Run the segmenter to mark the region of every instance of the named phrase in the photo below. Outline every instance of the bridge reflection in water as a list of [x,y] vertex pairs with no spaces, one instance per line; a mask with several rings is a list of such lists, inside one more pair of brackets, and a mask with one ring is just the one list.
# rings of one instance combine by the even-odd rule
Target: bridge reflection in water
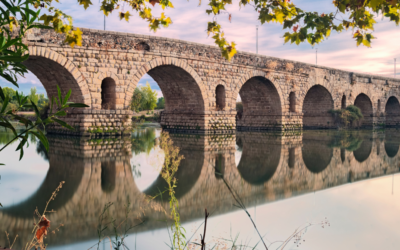
[[[238,132],[234,135],[203,136],[171,134],[173,141],[180,149],[185,158],[182,162],[176,175],[179,183],[175,193],[179,201],[182,222],[203,218],[205,207],[215,215],[227,213],[236,210],[230,192],[224,183],[223,178],[234,189],[248,207],[299,195],[347,183],[399,172],[400,162],[399,144],[400,140],[400,133],[395,130],[387,130],[383,132],[361,131],[342,132],[334,131],[308,131],[290,134],[272,133]],[[55,235],[48,237],[48,244],[53,245],[67,244],[96,238],[97,219],[105,203],[111,202],[115,204],[110,211],[116,219],[124,218],[124,205],[130,200],[133,213],[130,223],[136,223],[146,195],[156,195],[167,186],[160,175],[149,186],[142,190],[136,185],[131,163],[140,152],[148,152],[158,147],[154,129],[149,129],[130,138],[100,139],[89,139],[65,137],[50,137],[50,151],[46,154],[38,143],[37,150],[49,160],[49,169],[45,179],[39,188],[26,200],[18,204],[6,207],[0,210],[0,230],[19,235],[16,245],[17,249],[31,236],[32,224],[32,214],[37,206],[42,211],[47,200],[60,181],[66,182],[59,194],[49,207],[57,212],[48,216],[54,224],[63,223],[64,227]],[[157,210],[146,210],[144,225],[137,227],[137,231],[146,231],[164,227],[165,214]],[[154,202],[168,210],[167,197],[158,197]],[[0,242],[6,242],[5,234],[0,234]],[[234,158],[236,154],[241,154],[240,160]]]

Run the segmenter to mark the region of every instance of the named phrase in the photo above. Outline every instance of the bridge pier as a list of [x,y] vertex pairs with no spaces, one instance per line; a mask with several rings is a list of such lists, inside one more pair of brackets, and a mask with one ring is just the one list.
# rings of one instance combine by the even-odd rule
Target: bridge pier
[[133,111],[127,110],[105,110],[83,109],[81,110],[75,109],[69,111],[67,115],[63,120],[76,129],[74,131],[64,128],[57,124],[52,125],[47,128],[47,132],[50,134],[58,134],[69,135],[84,136],[103,135],[107,136],[116,135],[130,135],[131,131],[132,119]]

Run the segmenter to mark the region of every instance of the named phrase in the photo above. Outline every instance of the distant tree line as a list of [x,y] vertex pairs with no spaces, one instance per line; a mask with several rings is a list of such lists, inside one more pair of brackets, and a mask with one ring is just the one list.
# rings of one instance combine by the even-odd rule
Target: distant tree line
[[164,97],[161,97],[157,99],[157,91],[153,90],[148,82],[147,81],[145,86],[138,87],[136,88],[132,97],[131,105],[131,109],[136,112],[142,111],[145,110],[164,109],[165,107],[165,102]]
[[[49,103],[49,99],[43,94],[37,94],[37,90],[36,87],[30,88],[30,92],[28,96],[28,102],[34,102],[34,103],[38,108],[40,110],[44,109]],[[8,87],[4,87],[3,90],[4,94],[9,97],[9,103],[6,109],[6,111],[11,110],[15,110],[18,108],[17,93],[18,92],[18,95],[22,96],[24,94]],[[21,111],[33,111],[33,108],[22,108]],[[1,98],[0,100],[0,109],[1,109],[3,105],[3,101]]]

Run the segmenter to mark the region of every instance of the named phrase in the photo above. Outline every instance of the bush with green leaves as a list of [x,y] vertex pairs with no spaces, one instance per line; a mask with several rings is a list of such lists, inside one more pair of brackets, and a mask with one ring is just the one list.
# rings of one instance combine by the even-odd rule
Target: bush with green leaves
[[353,105],[349,105],[346,109],[341,109],[331,110],[329,111],[334,117],[337,124],[342,125],[345,127],[348,127],[348,125],[353,124],[358,121],[362,119],[363,117],[361,110],[358,107]]

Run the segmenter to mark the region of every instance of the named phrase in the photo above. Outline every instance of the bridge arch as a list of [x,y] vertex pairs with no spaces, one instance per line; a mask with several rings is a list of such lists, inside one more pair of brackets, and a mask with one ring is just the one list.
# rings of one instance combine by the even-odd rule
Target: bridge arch
[[197,113],[209,110],[211,103],[205,85],[195,70],[187,64],[185,60],[167,57],[162,57],[151,60],[145,64],[133,75],[133,79],[128,85],[127,91],[124,104],[125,108],[129,107],[133,93],[140,79],[147,73],[157,82],[165,98],[165,111],[183,111]]
[[373,117],[372,119],[373,113],[373,107],[371,99],[365,94],[364,93],[360,93],[356,98],[354,102],[354,105],[358,107],[361,111],[364,117],[360,122],[359,125],[364,126],[372,126],[373,124]]
[[100,71],[94,75],[93,84],[95,88],[95,93],[97,96],[92,98],[92,107],[95,109],[123,109],[125,100],[120,95],[123,90],[122,86],[124,85],[121,80],[122,80],[123,76],[110,71]]
[[[239,94],[241,98],[243,106],[243,112],[241,119],[237,120],[237,127],[261,127],[265,128],[272,127],[282,123],[282,111],[284,106],[281,89],[275,84],[267,78],[265,72],[251,71],[246,76],[242,77],[233,94],[233,97],[235,97]],[[236,97],[232,99],[236,102]]]
[[386,119],[386,126],[390,127],[392,126],[396,126],[400,125],[400,106],[399,99],[395,96],[391,95],[386,101],[385,109]]
[[46,91],[50,100],[52,96],[57,96],[57,86],[58,84],[64,96],[71,88],[72,94],[69,101],[84,103],[91,106],[91,95],[86,80],[75,64],[63,55],[57,52],[47,48],[36,46],[29,46],[29,58],[23,63],[27,68],[30,71],[40,80]]
[[331,94],[329,90],[325,87],[321,85],[314,85],[308,89],[307,93],[304,98],[302,107],[303,115],[303,128],[326,127],[331,127],[334,123],[333,116],[328,111],[334,108],[334,102]]

